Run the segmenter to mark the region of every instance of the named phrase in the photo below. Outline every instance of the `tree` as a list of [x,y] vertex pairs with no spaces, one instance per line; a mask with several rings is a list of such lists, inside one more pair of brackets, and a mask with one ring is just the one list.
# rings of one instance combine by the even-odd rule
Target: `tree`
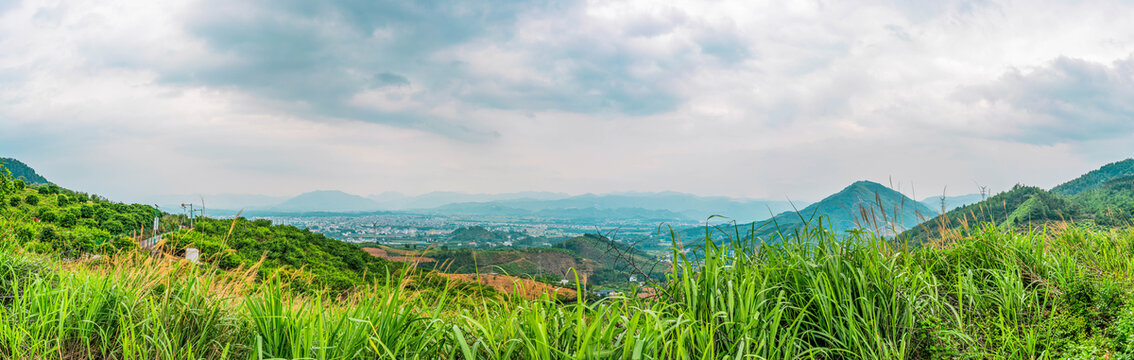
[[24,200],[26,203],[33,206],[38,205],[39,199],[38,195],[33,194],[29,194]]
[[54,226],[48,225],[42,228],[39,233],[38,236],[39,241],[46,243],[54,243],[59,240],[59,236],[55,230]]
[[9,198],[8,202],[11,207],[17,207],[21,204],[21,200],[18,196],[14,196],[10,198]]
[[114,220],[110,220],[102,224],[101,228],[113,234],[120,234],[124,232],[124,228],[123,224],[119,222]]
[[41,208],[37,214],[37,216],[40,220],[45,222],[52,223],[57,220],[57,214],[53,211],[47,208]]
[[11,191],[12,183],[10,173],[7,169],[0,166],[0,194],[5,194]]

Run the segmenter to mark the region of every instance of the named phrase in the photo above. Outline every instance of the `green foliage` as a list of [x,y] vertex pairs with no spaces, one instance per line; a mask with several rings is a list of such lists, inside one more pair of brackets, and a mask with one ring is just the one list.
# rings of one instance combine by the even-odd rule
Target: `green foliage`
[[[9,158],[0,158],[0,167],[2,167],[6,170],[4,174],[12,178],[17,179],[22,183],[39,184],[48,184],[49,182],[44,178],[35,172],[35,170],[18,160]],[[24,185],[20,185],[20,191]]]
[[1072,196],[1101,187],[1107,182],[1113,179],[1127,176],[1134,175],[1134,159],[1127,159],[1122,161],[1112,163],[1102,166],[1100,169],[1094,170],[1077,178],[1057,186],[1050,191],[1053,193],[1066,196]]
[[992,223],[1007,227],[1032,225],[1033,227],[1049,221],[1072,220],[1082,218],[1082,208],[1078,203],[1036,187],[1020,185],[1016,185],[1011,190],[997,194],[981,202],[961,207],[926,221],[914,228],[901,234],[901,238],[920,240],[940,236],[942,230],[969,232],[975,230],[982,223]]
[[[914,200],[891,188],[871,181],[858,181],[838,192],[800,210],[781,213],[767,220],[737,225],[733,224],[717,226],[708,230],[719,236],[742,237],[746,239],[759,239],[766,242],[777,242],[797,231],[807,227],[827,227],[838,233],[854,231],[863,229],[886,235],[898,234],[918,226],[924,220],[938,215],[934,209]],[[682,231],[681,236],[688,238],[703,238],[707,229],[693,228]]]
[[35,206],[38,205],[39,201],[39,197],[37,195],[33,194],[28,194],[23,201],[29,205]]
[[1108,227],[1129,226],[1134,218],[1134,176],[1126,176],[1107,181],[1101,187],[1078,194],[1073,199],[1083,206],[1085,213],[1092,218],[1097,224]]
[[[0,358],[164,358],[255,359],[280,358],[335,359],[371,358],[386,359],[530,359],[589,358],[665,359],[738,358],[779,359],[1131,359],[1134,347],[1134,311],[1129,280],[1134,272],[1134,229],[1099,231],[1074,227],[1058,232],[1017,233],[990,225],[975,225],[969,235],[943,244],[909,249],[864,232],[841,237],[821,227],[792,233],[782,244],[765,245],[733,239],[722,244],[706,238],[696,265],[674,250],[675,262],[655,301],[632,297],[566,304],[553,300],[470,298],[468,293],[443,291],[427,294],[403,285],[419,273],[383,273],[383,281],[332,294],[288,282],[295,268],[288,266],[265,275],[266,282],[250,285],[215,266],[197,266],[142,257],[63,267],[8,249],[0,249],[0,296],[20,294],[0,304],[0,344]],[[197,230],[172,233],[170,238],[224,253],[226,239],[285,244],[312,251],[285,238],[321,241],[301,230],[239,219],[235,222],[204,219]],[[324,284],[334,289],[353,275],[343,271]],[[576,242],[604,241],[593,237]],[[1,237],[12,228],[0,228]]]
[[217,220],[203,218],[196,220],[196,229],[173,232],[165,235],[166,247],[181,251],[185,248],[192,247],[199,249],[203,260],[216,262],[225,268],[232,268],[242,265],[249,266],[262,260],[262,269],[266,273],[279,268],[301,269],[313,275],[317,284],[340,290],[382,279],[388,273],[397,269],[399,265],[372,256],[352,245],[303,229],[282,225],[274,225],[264,220],[250,221],[241,217],[235,220]]

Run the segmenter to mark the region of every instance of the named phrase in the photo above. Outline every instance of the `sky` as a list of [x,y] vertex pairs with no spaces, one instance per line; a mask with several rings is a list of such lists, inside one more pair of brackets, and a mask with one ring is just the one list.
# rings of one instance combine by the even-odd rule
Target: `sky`
[[0,156],[18,157],[57,184],[122,200],[163,194],[220,193],[291,195],[322,188],[356,193],[455,191],[476,193],[669,191],[751,198],[816,200],[862,178],[892,185],[917,198],[975,193],[981,185],[1000,192],[1018,183],[1050,187],[1134,152],[1134,1],[638,1],[469,1],[143,0],[71,1],[0,0]]

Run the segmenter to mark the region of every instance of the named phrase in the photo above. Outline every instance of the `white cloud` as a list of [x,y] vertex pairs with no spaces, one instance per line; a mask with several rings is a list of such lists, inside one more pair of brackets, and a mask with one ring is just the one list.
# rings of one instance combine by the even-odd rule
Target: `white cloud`
[[[355,9],[339,3],[239,2],[218,10],[213,2],[61,2],[28,0],[0,14],[0,153],[23,158],[64,185],[126,197],[136,193],[243,192],[290,194],[321,187],[357,192],[454,190],[486,192],[533,190],[592,192],[631,190],[676,190],[696,193],[814,199],[859,179],[912,181],[925,196],[945,186],[962,191],[975,181],[1003,189],[1017,182],[1051,185],[1080,171],[1130,154],[1115,142],[1130,137],[1130,58],[1134,51],[1134,23],[1124,20],[1134,6],[1125,2],[946,1],[894,6],[889,2],[767,1],[677,2],[621,1],[479,8],[473,5],[450,11],[418,4],[387,4],[391,9]],[[219,11],[205,18],[204,7]]]

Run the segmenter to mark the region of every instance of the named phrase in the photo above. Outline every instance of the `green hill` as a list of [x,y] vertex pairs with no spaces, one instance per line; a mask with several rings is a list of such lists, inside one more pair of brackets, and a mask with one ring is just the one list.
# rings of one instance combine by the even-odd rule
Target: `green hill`
[[33,169],[19,160],[8,158],[0,158],[0,165],[8,170],[14,178],[21,179],[28,184],[49,184],[50,182],[39,174]]
[[1103,186],[1107,181],[1126,176],[1134,175],[1134,159],[1127,159],[1105,165],[1098,169],[1089,172],[1077,178],[1052,188],[1051,192],[1059,195],[1070,196],[1076,195]]
[[52,184],[30,186],[6,174],[0,176],[0,228],[13,235],[0,241],[8,241],[30,251],[71,258],[94,254],[109,254],[137,249],[139,241],[152,237],[154,217],[160,217],[159,231],[164,234],[165,248],[174,255],[182,256],[186,246],[201,249],[201,259],[225,269],[258,264],[262,275],[280,269],[312,280],[307,283],[341,290],[381,278],[399,265],[371,256],[355,246],[292,226],[272,225],[268,220],[223,220],[197,218],[193,229],[188,229],[189,221],[185,216],[165,214],[148,205],[114,203],[98,196],[68,190]]
[[387,272],[396,270],[400,265],[370,255],[356,246],[317,233],[287,225],[274,225],[267,219],[250,220],[242,218],[233,219],[212,219],[202,218],[196,220],[193,230],[180,230],[164,235],[165,246],[178,255],[182,255],[183,248],[192,247],[201,250],[201,259],[215,263],[224,270],[259,263],[263,275],[284,267],[291,272],[310,275],[315,284],[338,290],[342,290],[384,278]]
[[1097,225],[1110,227],[1130,224],[1134,208],[1134,158],[1105,165],[1047,191],[1037,187],[1018,185],[1007,191],[996,195],[984,201],[952,210],[902,234],[916,240],[942,235],[942,229],[965,232],[978,222],[990,222],[1008,228],[1029,228],[1053,221],[1088,221]]
[[[553,282],[562,279],[574,280],[575,272],[591,286],[621,287],[628,288],[631,275],[636,275],[642,281],[647,281],[646,276],[655,281],[664,281],[664,271],[669,268],[641,251],[596,234],[585,235],[567,239],[555,244],[550,248],[538,248],[503,250],[475,250],[467,249],[427,251],[421,255],[433,259],[436,263],[422,264],[418,266],[435,267],[439,270],[451,273],[499,273]],[[480,232],[472,228],[464,232]]]
[[462,227],[455,230],[448,236],[450,240],[464,243],[465,242],[487,243],[492,242],[500,242],[509,240],[509,233],[501,232],[491,231],[481,226],[471,226],[469,227]]
[[1100,187],[1077,194],[1073,198],[1082,208],[1083,215],[1092,218],[1096,224],[1109,227],[1126,226],[1130,225],[1134,216],[1134,175],[1131,175],[1108,180]]
[[985,222],[1011,227],[1018,225],[1035,224],[1051,221],[1071,220],[1080,216],[1080,208],[1077,203],[1059,195],[1031,186],[1017,185],[1010,190],[997,194],[981,202],[952,210],[943,215],[930,219],[913,229],[902,234],[902,236],[914,239],[921,239],[939,235],[943,229],[958,230],[969,230],[978,223]]
[[[823,226],[834,229],[836,233],[857,229],[867,229],[883,234],[896,234],[917,226],[922,220],[937,216],[937,212],[927,206],[883,185],[868,181],[858,181],[840,191],[821,200],[797,212],[787,212],[777,215],[771,219],[737,226],[718,226],[714,228],[715,237],[738,234],[744,237],[754,237],[766,241],[779,239],[779,232],[788,233],[807,224],[816,225],[821,221]],[[682,231],[683,238],[704,238],[705,228],[695,228]]]

